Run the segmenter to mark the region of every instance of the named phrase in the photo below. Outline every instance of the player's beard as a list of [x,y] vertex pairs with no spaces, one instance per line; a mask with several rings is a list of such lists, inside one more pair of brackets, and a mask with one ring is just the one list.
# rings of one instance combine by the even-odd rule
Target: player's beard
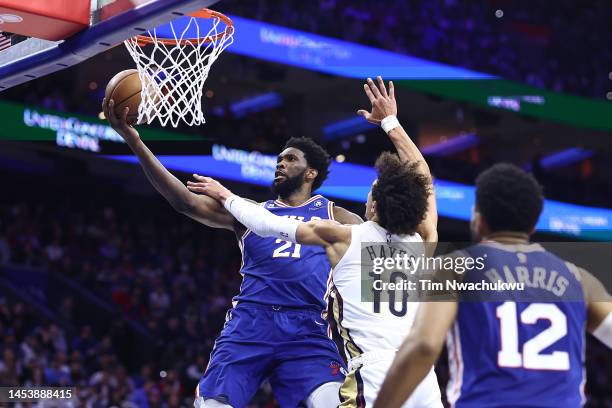
[[292,177],[286,177],[285,180],[277,183],[273,182],[271,188],[274,193],[275,194],[282,198],[286,198],[301,188],[304,182],[304,176],[306,169],[304,171]]

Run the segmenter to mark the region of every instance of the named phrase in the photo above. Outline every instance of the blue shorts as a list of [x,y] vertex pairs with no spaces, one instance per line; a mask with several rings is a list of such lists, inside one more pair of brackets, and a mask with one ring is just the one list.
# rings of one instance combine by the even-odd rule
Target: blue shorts
[[198,386],[197,395],[206,399],[211,398],[228,404],[235,408],[242,408],[247,404],[265,379],[269,380],[275,397],[282,408],[294,408],[309,396],[312,391],[322,384],[329,382],[344,382],[343,369],[344,365],[339,356],[336,344],[326,335],[327,326],[318,313],[312,311],[292,310],[276,307],[242,303],[228,313],[228,318],[222,331],[215,343],[207,369]]

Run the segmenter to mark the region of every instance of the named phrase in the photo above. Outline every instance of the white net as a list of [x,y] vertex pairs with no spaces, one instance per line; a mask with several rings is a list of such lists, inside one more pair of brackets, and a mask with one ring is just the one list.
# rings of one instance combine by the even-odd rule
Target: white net
[[[233,41],[233,27],[220,29],[220,19],[216,17],[209,19],[213,26],[203,37],[196,17],[191,17],[187,25],[180,32],[170,23],[175,42],[165,45],[157,35],[155,28],[147,33],[152,40],[152,44],[144,44],[135,37],[125,41],[125,45],[136,64],[142,86],[141,99],[138,115],[138,124],[151,124],[156,118],[164,127],[169,123],[176,128],[181,121],[190,126],[199,125],[205,123],[202,107],[203,88],[211,67],[218,57]],[[197,38],[209,38],[207,42],[189,41],[185,34],[194,29],[197,33]]]

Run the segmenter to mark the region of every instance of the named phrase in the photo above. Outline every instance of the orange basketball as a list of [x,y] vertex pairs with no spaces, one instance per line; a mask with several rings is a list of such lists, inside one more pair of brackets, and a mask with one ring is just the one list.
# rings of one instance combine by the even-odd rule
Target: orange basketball
[[129,107],[129,111],[127,117],[128,124],[133,125],[137,123],[138,117],[138,109],[141,102],[141,92],[142,86],[136,69],[130,69],[119,72],[111,79],[106,87],[105,96],[107,100],[114,99],[114,108],[117,115],[121,116],[125,107]]

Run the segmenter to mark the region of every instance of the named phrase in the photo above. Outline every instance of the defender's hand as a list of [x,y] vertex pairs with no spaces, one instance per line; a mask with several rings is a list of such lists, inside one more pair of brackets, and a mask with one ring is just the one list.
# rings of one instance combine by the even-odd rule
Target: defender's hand
[[217,181],[209,177],[206,177],[195,174],[192,175],[196,181],[195,182],[189,181],[187,183],[187,188],[191,191],[195,193],[200,193],[208,196],[218,201],[223,205],[226,199],[233,195],[232,192],[225,187]]
[[113,129],[128,143],[139,139],[140,137],[136,129],[131,126],[127,123],[127,116],[129,112],[129,108],[125,107],[121,115],[117,114],[114,108],[114,100],[107,100],[104,97],[102,106],[104,114]]
[[376,125],[380,125],[381,120],[390,115],[397,116],[397,106],[394,93],[394,86],[392,81],[389,82],[389,92],[387,92],[384,82],[380,76],[377,77],[378,87],[371,78],[368,78],[366,84],[364,84],[364,89],[372,105],[371,113],[363,109],[358,110],[357,113],[365,118],[369,122]]

